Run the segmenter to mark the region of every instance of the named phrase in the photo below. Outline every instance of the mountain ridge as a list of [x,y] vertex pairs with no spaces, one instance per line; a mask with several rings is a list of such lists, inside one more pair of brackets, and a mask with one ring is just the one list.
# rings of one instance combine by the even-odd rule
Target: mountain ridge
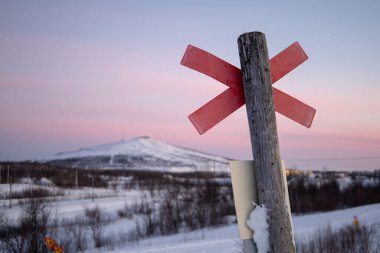
[[115,168],[120,169],[137,169],[161,171],[175,171],[179,172],[202,171],[210,171],[229,172],[228,164],[230,159],[220,156],[214,155],[199,151],[170,144],[154,139],[150,137],[144,136],[116,142],[98,145],[90,147],[82,148],[73,151],[61,152],[54,157],[49,161],[70,167],[99,168],[111,169]]

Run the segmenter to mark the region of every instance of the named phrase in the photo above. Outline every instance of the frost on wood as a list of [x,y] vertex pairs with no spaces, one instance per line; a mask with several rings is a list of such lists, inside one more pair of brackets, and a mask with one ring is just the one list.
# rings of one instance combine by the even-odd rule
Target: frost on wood
[[253,241],[255,242],[258,252],[259,253],[267,253],[269,250],[269,232],[268,230],[269,226],[267,222],[268,216],[266,207],[263,205],[258,205],[254,202],[253,204],[255,208],[251,213],[249,218],[246,222],[246,223],[253,231]]

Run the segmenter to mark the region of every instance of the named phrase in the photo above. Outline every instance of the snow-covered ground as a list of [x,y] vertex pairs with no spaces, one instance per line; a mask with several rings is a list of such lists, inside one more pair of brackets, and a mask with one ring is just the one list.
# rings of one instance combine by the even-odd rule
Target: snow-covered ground
[[295,232],[296,241],[304,241],[310,239],[317,230],[326,226],[329,225],[334,229],[336,229],[348,224],[353,224],[354,216],[357,216],[361,224],[369,226],[373,226],[380,233],[380,204],[373,204],[369,205],[328,212],[324,212],[313,214],[305,215],[301,215],[293,217],[293,221]]
[[[151,252],[164,253],[187,253],[192,252],[203,253],[232,253],[243,252],[237,224],[233,224],[215,229],[205,229],[189,232],[185,232],[169,236],[159,236],[141,240],[137,242],[118,241],[118,245],[113,245],[112,248],[106,247],[95,250],[91,249],[85,252],[94,252],[103,253],[108,252],[117,253],[121,252],[138,253],[146,253]],[[83,214],[85,209],[97,206],[106,214],[113,218],[110,223],[105,226],[104,231],[106,236],[117,237],[119,233],[124,233],[135,230],[135,221],[131,219],[117,217],[116,211],[124,208],[127,202],[129,204],[140,200],[143,195],[147,196],[150,193],[139,190],[127,190],[95,189],[94,194],[100,197],[91,200],[92,188],[80,188],[78,189],[61,189],[65,192],[64,196],[59,196],[49,202],[53,215],[59,219],[74,218]],[[353,224],[354,216],[358,216],[360,222],[373,228],[377,231],[377,235],[380,236],[380,204],[373,204],[364,206],[335,211],[303,215],[299,214],[293,214],[293,221],[296,241],[300,242],[304,242],[312,238],[314,233],[325,226],[330,225],[334,230],[348,224]],[[0,200],[0,212],[11,220],[15,220],[20,214],[23,206],[14,201],[12,208],[8,208],[8,199]],[[20,191],[31,186],[27,184],[14,185],[14,191]],[[0,191],[7,191],[7,185],[0,185]]]
[[[116,192],[116,191],[100,188],[94,188],[94,199],[92,202],[92,188],[86,187],[76,189],[67,189],[63,190],[65,196],[50,197],[49,206],[50,209],[53,214],[58,216],[59,219],[68,218],[73,218],[82,214],[86,208],[92,208],[97,206],[106,213],[113,213],[122,208],[127,204],[130,204],[139,200],[144,193],[144,191],[138,190],[132,190]],[[0,212],[12,220],[16,219],[21,212],[23,206],[18,203],[21,200],[12,200],[12,208],[9,208],[9,199],[0,200]],[[15,184],[14,189],[19,191],[31,187],[30,185]],[[5,190],[8,186],[5,184],[0,185],[0,190]],[[38,185],[33,187],[39,187]]]
[[[237,226],[236,224],[231,225],[215,229],[204,229],[187,233],[182,233],[171,236],[151,238],[139,241],[138,243],[121,245],[113,249],[107,248],[96,251],[91,250],[87,252],[94,252],[103,253],[107,252],[120,253],[124,252],[135,253],[149,253],[153,252],[160,253],[188,253],[192,252],[201,253],[232,253],[243,252]],[[293,216],[293,220],[295,232],[296,241],[304,241],[312,238],[314,233],[318,232],[319,229],[330,225],[334,230],[348,224],[353,224],[354,216],[358,216],[360,222],[375,229],[379,236],[380,228],[380,204],[372,204],[343,210],[305,215],[297,215]]]

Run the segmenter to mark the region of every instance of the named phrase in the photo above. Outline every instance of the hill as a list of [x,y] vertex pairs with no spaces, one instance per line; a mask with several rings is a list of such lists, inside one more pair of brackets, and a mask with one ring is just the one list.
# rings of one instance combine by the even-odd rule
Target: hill
[[194,150],[173,145],[147,137],[138,137],[133,139],[89,147],[83,148],[73,151],[58,153],[50,162],[68,167],[81,168],[123,169],[131,169],[146,170],[180,172],[209,171],[222,172],[229,172],[228,162],[230,161],[226,158]]

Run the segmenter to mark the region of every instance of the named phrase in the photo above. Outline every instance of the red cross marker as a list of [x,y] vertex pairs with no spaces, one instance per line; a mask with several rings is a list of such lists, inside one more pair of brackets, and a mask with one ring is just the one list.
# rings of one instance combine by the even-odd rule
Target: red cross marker
[[[240,69],[209,53],[193,46],[189,45],[182,59],[181,64],[211,77],[230,87],[230,88],[223,92],[190,115],[189,118],[197,130],[200,134],[204,133],[245,104],[245,101]],[[287,117],[307,127],[311,126],[316,110],[306,104],[275,88],[272,89],[274,100],[275,110]],[[270,60],[270,64],[272,83],[274,83],[308,59],[307,56],[299,44],[296,42],[275,56]]]

